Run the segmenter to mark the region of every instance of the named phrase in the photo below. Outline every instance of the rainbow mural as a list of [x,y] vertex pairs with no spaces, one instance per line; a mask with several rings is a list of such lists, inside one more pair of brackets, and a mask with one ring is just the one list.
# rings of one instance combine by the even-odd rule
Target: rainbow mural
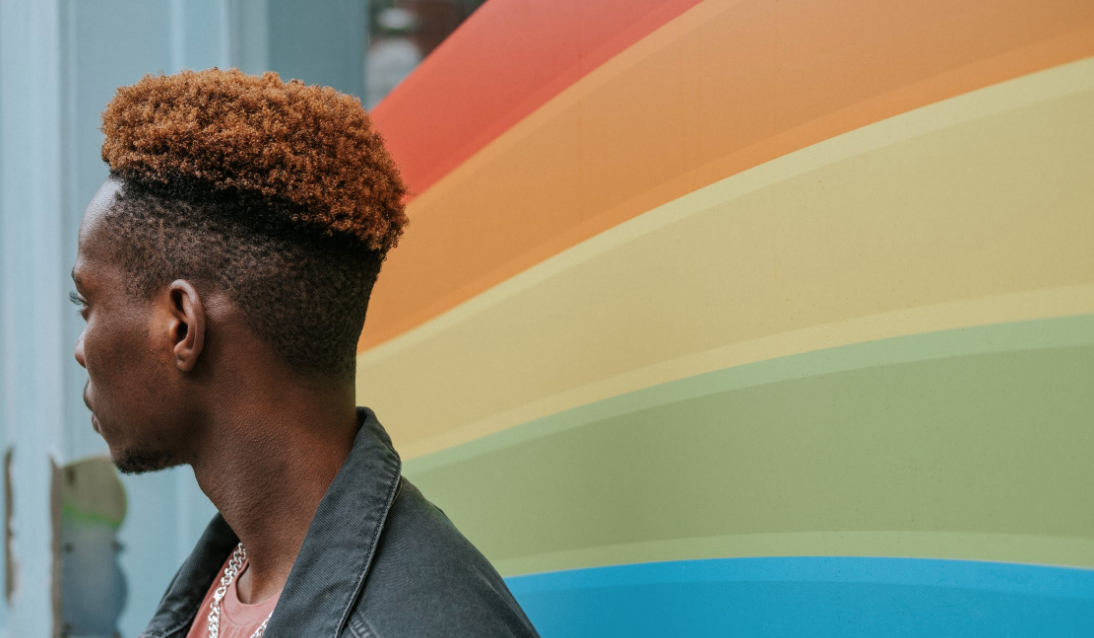
[[489,0],[373,113],[413,192],[408,233],[384,267],[360,345],[358,395],[378,412],[406,459],[404,471],[495,562],[545,638],[569,636],[861,635],[1094,636],[1094,2],[1083,0],[923,0],[895,3],[860,0]]

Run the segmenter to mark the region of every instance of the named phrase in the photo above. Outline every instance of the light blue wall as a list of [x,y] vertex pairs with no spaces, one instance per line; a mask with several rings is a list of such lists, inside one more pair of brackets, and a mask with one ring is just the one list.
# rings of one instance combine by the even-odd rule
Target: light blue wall
[[16,577],[12,604],[7,606],[5,622],[10,637],[47,636],[52,624],[52,534],[50,510],[50,459],[63,453],[62,425],[73,418],[70,402],[59,399],[69,389],[66,356],[70,314],[63,304],[65,271],[63,162],[61,122],[61,91],[60,4],[54,0],[21,1],[0,0],[0,163],[0,363],[0,393],[6,445],[15,449],[11,486],[16,496],[11,516],[15,534],[12,549],[17,561],[11,566]]
[[[99,115],[118,86],[134,83],[147,73],[171,73],[181,69],[237,66],[250,73],[273,69],[311,83],[324,83],[360,95],[364,86],[364,55],[367,42],[367,0],[0,0],[0,423],[4,447],[14,447],[13,509],[17,586],[11,605],[0,602],[0,637],[43,638],[53,635],[53,533],[50,514],[50,461],[60,464],[107,451],[101,438],[93,432],[80,394],[87,377],[71,356],[82,323],[66,300],[82,209],[108,173],[100,158]],[[143,629],[163,590],[215,510],[198,488],[188,467],[150,475],[123,477],[130,507],[120,535],[129,599],[119,625],[124,638],[132,638]]]
[[367,3],[360,0],[325,0],[321,3],[305,2],[298,0],[269,0],[267,9],[268,43],[268,67],[285,77],[300,78],[311,84],[316,83],[333,87],[344,92],[360,96],[365,94],[364,62],[367,42]]

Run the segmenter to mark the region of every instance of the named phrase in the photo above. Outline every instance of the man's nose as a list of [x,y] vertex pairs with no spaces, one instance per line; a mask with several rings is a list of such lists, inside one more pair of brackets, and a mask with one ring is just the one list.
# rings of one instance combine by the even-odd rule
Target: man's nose
[[82,331],[76,342],[74,354],[76,359],[80,365],[86,369],[86,365],[84,355],[84,334]]

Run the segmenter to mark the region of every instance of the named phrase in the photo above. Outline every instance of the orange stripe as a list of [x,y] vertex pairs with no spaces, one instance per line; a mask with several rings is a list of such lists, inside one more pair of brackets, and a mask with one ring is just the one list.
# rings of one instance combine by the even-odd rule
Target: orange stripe
[[830,137],[952,96],[1094,54],[1094,3],[960,0],[879,5],[868,0],[707,0],[596,70],[495,141],[411,204],[411,224],[400,248],[393,252],[375,289],[361,350],[390,339],[574,244],[698,188]]
[[530,3],[524,0],[490,0],[371,112],[372,116],[411,191],[420,194],[449,171],[574,82],[701,0],[554,0]]

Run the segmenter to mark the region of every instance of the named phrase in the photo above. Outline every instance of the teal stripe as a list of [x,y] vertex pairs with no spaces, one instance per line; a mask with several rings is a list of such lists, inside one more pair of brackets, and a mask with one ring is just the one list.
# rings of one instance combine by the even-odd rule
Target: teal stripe
[[511,590],[544,638],[562,637],[709,636],[997,636],[1089,636],[1094,625],[1094,571],[981,562],[871,558],[825,558],[809,557],[682,561],[579,570],[508,578]]

